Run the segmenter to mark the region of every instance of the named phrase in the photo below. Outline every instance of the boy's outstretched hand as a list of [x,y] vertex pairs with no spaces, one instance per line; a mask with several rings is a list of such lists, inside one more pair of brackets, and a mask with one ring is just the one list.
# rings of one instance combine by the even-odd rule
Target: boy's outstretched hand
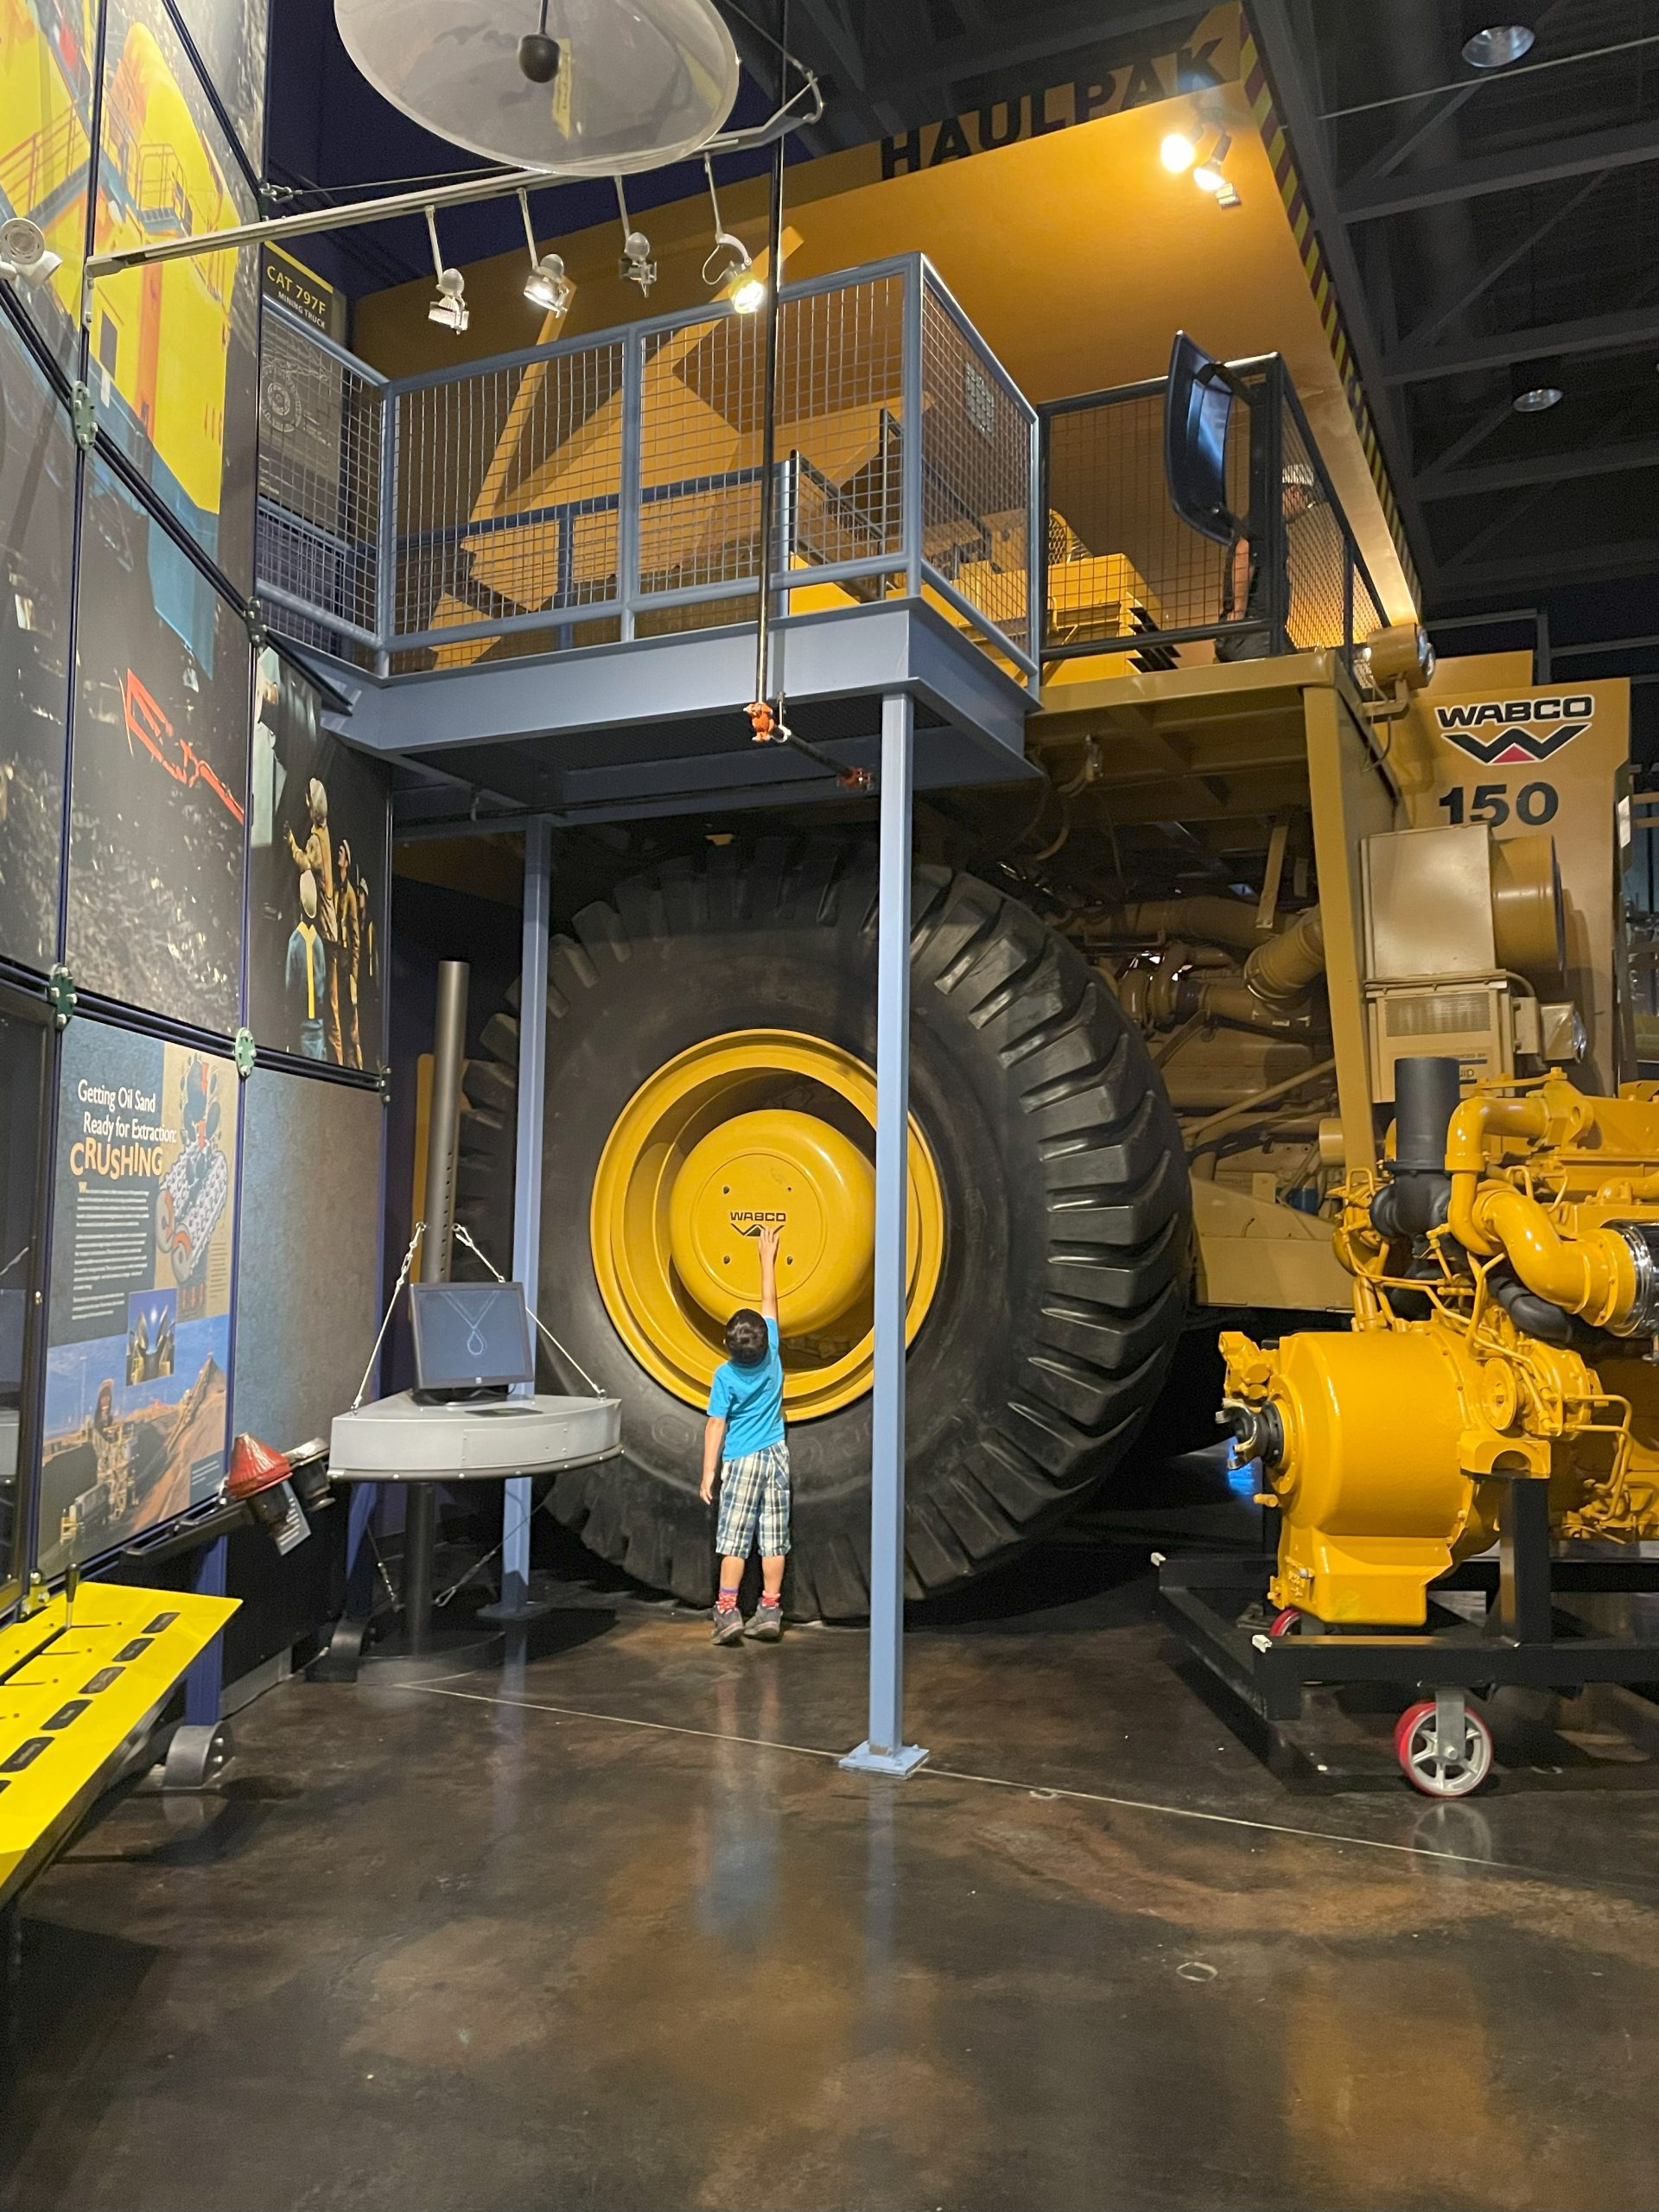
[[761,1295],[760,1311],[766,1319],[775,1323],[778,1319],[776,1276],[778,1255],[781,1238],[780,1224],[767,1223],[760,1226],[758,1237]]

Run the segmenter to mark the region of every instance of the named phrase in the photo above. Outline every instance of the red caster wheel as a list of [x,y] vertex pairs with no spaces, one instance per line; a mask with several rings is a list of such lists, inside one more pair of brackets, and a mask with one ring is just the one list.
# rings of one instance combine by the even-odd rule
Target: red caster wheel
[[1272,1638],[1278,1639],[1300,1631],[1303,1618],[1300,1609],[1294,1606],[1287,1606],[1280,1611],[1268,1625],[1267,1633]]
[[1435,1701],[1429,1700],[1413,1704],[1402,1714],[1394,1732],[1395,1751],[1407,1779],[1423,1795],[1440,1799],[1465,1796],[1478,1788],[1491,1772],[1494,1742],[1485,1722],[1465,1706],[1462,1747],[1447,1751],[1438,1742]]

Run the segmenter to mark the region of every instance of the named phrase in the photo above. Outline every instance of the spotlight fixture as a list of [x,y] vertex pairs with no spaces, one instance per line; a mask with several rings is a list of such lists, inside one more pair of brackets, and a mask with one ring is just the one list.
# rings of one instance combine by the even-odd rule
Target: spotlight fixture
[[575,294],[575,285],[567,274],[563,257],[556,253],[538,255],[526,194],[520,192],[518,196],[521,208],[531,262],[531,271],[522,289],[525,299],[548,314],[563,316],[568,311]]
[[469,312],[464,300],[464,276],[460,270],[444,265],[436,232],[435,212],[429,207],[425,213],[432,250],[438,295],[429,308],[429,321],[448,328],[457,337],[466,331],[469,322]]
[[15,217],[0,225],[0,278],[19,282],[32,287],[46,282],[61,264],[61,257],[48,248],[40,226],[26,217]]
[[1548,411],[1564,398],[1564,388],[1560,381],[1561,365],[1560,359],[1549,359],[1513,363],[1510,372],[1511,406],[1514,412],[1523,415],[1535,415]]
[[1219,196],[1228,184],[1224,165],[1231,148],[1230,137],[1226,132],[1218,135],[1216,145],[1209,156],[1192,170],[1192,181],[1202,191]]
[[625,235],[622,256],[619,264],[619,272],[624,280],[636,284],[644,295],[647,295],[658,275],[657,264],[652,259],[650,242],[644,233],[632,227],[627,209],[622,181],[620,175],[613,180]]
[[1160,156],[1165,168],[1173,174],[1181,174],[1192,168],[1198,157],[1198,149],[1191,137],[1183,132],[1173,132],[1166,135],[1160,143]]
[[711,162],[705,154],[704,163],[715,219],[716,239],[702,266],[702,280],[728,298],[737,314],[750,315],[758,312],[766,298],[766,281],[755,271],[752,254],[741,239],[723,226]]
[[1461,49],[1463,60],[1471,67],[1487,71],[1504,68],[1522,59],[1534,45],[1535,33],[1526,24],[1491,21],[1489,0],[1478,0],[1478,4],[1465,7],[1463,22],[1465,36]]

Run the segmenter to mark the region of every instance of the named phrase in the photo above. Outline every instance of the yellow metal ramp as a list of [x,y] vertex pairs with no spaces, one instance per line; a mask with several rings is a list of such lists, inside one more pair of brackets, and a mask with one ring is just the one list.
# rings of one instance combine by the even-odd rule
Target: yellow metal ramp
[[238,1600],[99,1582],[82,1583],[71,1607],[60,1593],[27,1617],[0,1629],[0,1903],[3,1903],[52,1855],[115,1774],[130,1744],[154,1720],[189,1666],[237,1609]]

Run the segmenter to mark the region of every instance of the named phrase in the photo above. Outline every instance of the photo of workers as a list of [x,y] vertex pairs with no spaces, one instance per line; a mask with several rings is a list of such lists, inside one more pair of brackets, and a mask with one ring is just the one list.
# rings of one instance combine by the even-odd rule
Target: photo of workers
[[[259,251],[251,247],[128,270],[99,279],[92,295],[88,370],[100,423],[179,524],[243,594],[251,590],[257,456]],[[183,234],[198,235],[257,220],[259,208],[163,0],[108,0],[94,243],[105,252]]]
[[47,1575],[105,1552],[213,1496],[224,1475],[227,1435],[231,1265],[234,1238],[232,1173],[240,1084],[229,1058],[79,1019],[65,1033],[59,1093],[58,1147],[47,1329],[47,1371],[38,1566]]
[[0,956],[35,969],[48,969],[55,959],[60,841],[69,681],[69,586],[73,526],[75,448],[67,416],[8,324],[0,322]]
[[245,624],[191,560],[141,508],[102,461],[88,461],[81,542],[67,906],[67,961],[80,988],[229,1036],[239,1027],[244,860],[251,664]]
[[72,373],[78,352],[79,289],[85,251],[98,11],[94,0],[9,0],[0,13],[0,222],[23,218],[40,232],[41,258],[31,278],[12,286],[12,299],[28,315],[64,369]]
[[381,763],[351,748],[323,727],[319,690],[272,648],[264,650],[257,664],[251,791],[249,874],[249,1024],[261,1049],[286,1052],[302,1060],[377,1074],[385,1065],[383,972],[384,920],[389,871],[389,773]]

